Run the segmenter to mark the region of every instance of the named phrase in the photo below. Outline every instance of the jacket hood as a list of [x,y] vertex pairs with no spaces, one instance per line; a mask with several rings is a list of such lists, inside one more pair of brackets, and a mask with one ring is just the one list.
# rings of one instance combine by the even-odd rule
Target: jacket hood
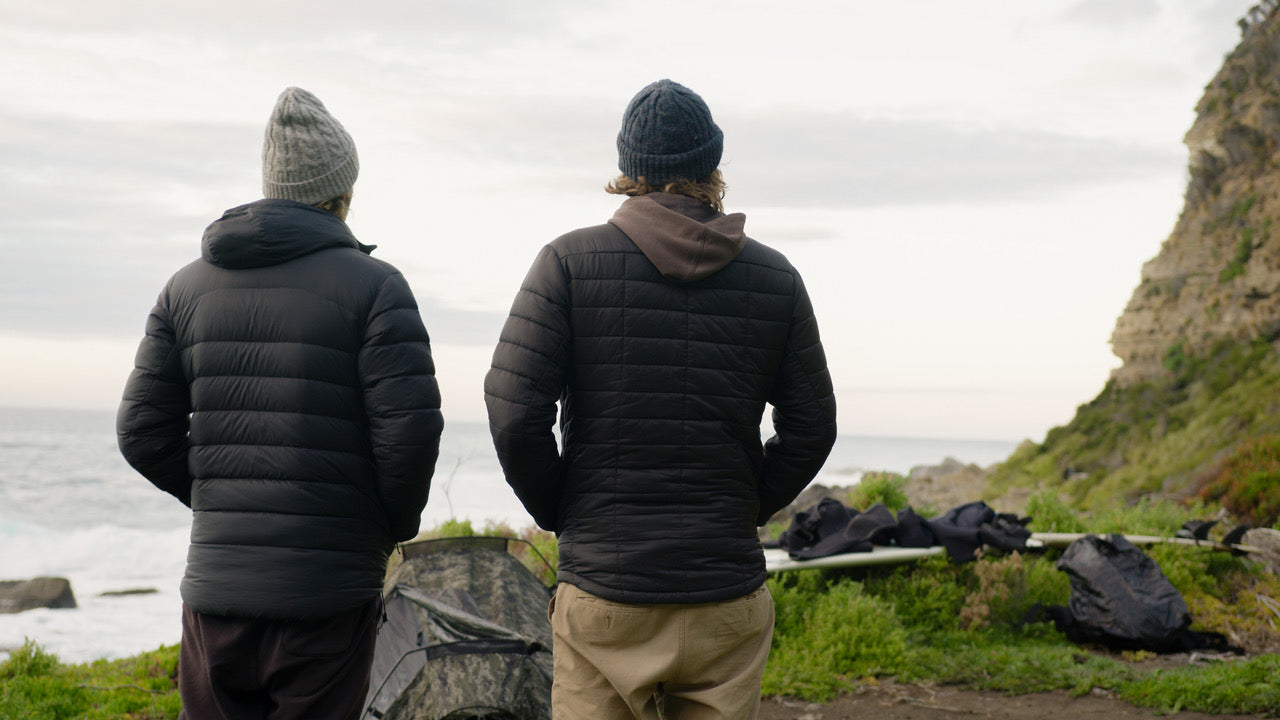
[[278,199],[264,199],[228,210],[205,229],[202,241],[202,258],[214,265],[230,269],[256,268],[276,265],[321,250],[337,247],[350,247],[369,253],[376,247],[360,244],[345,223],[330,212],[294,201]]
[[683,283],[701,280],[719,271],[738,256],[745,244],[745,216],[740,213],[725,215],[690,197],[667,193],[650,193],[627,199],[609,221],[621,230],[635,243],[666,279]]

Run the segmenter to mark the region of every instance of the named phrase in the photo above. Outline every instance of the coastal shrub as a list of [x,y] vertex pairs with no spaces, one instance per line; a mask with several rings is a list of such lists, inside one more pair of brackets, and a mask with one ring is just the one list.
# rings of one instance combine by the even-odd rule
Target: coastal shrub
[[[1049,550],[1043,553],[980,557],[977,562],[957,565],[940,556],[901,566],[790,572],[769,580],[778,608],[778,621],[764,693],[822,700],[872,678],[893,677],[902,682],[954,683],[973,688],[1015,693],[1063,690],[1080,695],[1096,689],[1121,694],[1143,706],[1167,709],[1180,701],[1183,708],[1193,706],[1176,695],[1176,683],[1164,685],[1152,653],[1115,655],[1070,642],[1048,622],[1030,612],[1035,605],[1065,605],[1070,597],[1070,578],[1055,567],[1061,551]],[[1196,630],[1220,632],[1252,653],[1280,652],[1280,578],[1264,572],[1247,559],[1205,548],[1169,543],[1146,548],[1187,602]],[[1056,531],[1171,535],[1188,520],[1210,517],[1205,505],[1156,499],[1075,516],[1054,491],[1036,494],[1028,508]],[[1223,698],[1201,698],[1202,706],[1217,712],[1257,712],[1257,704],[1236,693],[1223,693]],[[865,644],[878,642],[902,654],[893,659],[866,651]],[[1139,682],[1157,688],[1152,692],[1132,690]],[[1190,668],[1193,676],[1206,668]]]
[[963,606],[970,591],[967,579],[969,567],[956,565],[943,556],[934,556],[913,564],[882,568],[865,576],[863,582],[865,590],[893,606],[901,618],[928,618],[933,632],[944,633],[961,630],[959,611]]
[[1083,532],[1084,525],[1077,512],[1069,508],[1057,492],[1050,490],[1044,490],[1033,495],[1028,501],[1026,508],[1026,515],[1032,518],[1031,526],[1038,532],[1073,533]]
[[788,695],[824,700],[852,687],[857,678],[896,675],[904,670],[909,651],[906,632],[893,605],[866,592],[860,584],[844,576],[828,582],[818,573],[801,572],[769,580],[769,588],[775,602],[776,623],[771,657],[765,672],[763,691],[765,695]]
[[1226,458],[1216,476],[1203,486],[1199,494],[1203,500],[1220,502],[1226,509],[1255,526],[1266,526],[1275,522],[1280,513],[1280,435],[1268,435],[1245,442]]
[[53,675],[58,668],[59,664],[56,656],[47,652],[28,638],[24,645],[11,652],[7,660],[0,664],[0,680],[9,680],[20,677],[33,678]]
[[1172,536],[1188,521],[1205,519],[1213,513],[1199,502],[1176,502],[1166,498],[1143,498],[1134,504],[1108,507],[1091,513],[1087,525],[1087,531],[1100,534],[1118,533]]
[[1189,365],[1190,361],[1185,350],[1185,339],[1179,339],[1174,343],[1167,347],[1162,359],[1162,363],[1164,367],[1176,376],[1181,375]]
[[1219,282],[1224,283],[1243,274],[1245,265],[1251,257],[1253,246],[1253,231],[1251,227],[1246,227],[1241,230],[1241,235],[1237,243],[1234,254],[1228,265],[1219,272]]
[[1025,596],[1025,577],[1022,573],[1021,554],[1015,553],[1007,557],[994,560],[983,557],[975,562],[973,568],[977,583],[977,589],[967,596],[959,614],[962,627],[966,629],[986,628],[991,625],[993,615],[1008,609],[1014,595]]
[[176,685],[177,646],[170,646],[122,660],[103,660],[81,665],[64,665],[34,642],[29,641],[9,654],[10,658],[0,664],[0,719],[13,720],[174,720],[180,713],[180,701]]
[[878,502],[884,504],[889,510],[896,512],[910,505],[904,490],[907,478],[896,473],[886,472],[870,472],[863,475],[859,481],[851,490],[849,495],[850,505],[859,510],[864,510]]
[[[1209,581],[1182,591],[1193,621],[1193,629],[1225,633],[1231,642],[1251,653],[1280,653],[1280,578],[1273,574],[1254,572],[1241,560],[1238,566],[1225,571],[1210,570]],[[1205,584],[1211,586],[1209,590],[1204,589]]]
[[1180,373],[1121,388],[1110,380],[1095,399],[1079,407],[1070,423],[1051,429],[1040,444],[1026,443],[993,470],[984,496],[997,497],[1015,487],[1057,491],[1068,504],[1078,509],[1095,510],[1132,503],[1151,493],[1182,495],[1200,489],[1192,485],[1244,439],[1280,433],[1280,408],[1273,390],[1280,385],[1280,358],[1274,346],[1280,325],[1265,328],[1252,343],[1222,339],[1204,351],[1189,352],[1185,343],[1171,347],[1169,361]]
[[970,566],[976,585],[967,595],[958,615],[962,627],[966,629],[979,629],[991,627],[1010,629],[1021,627],[1030,615],[1034,605],[1065,604],[1070,592],[1068,576],[1056,569],[1055,561],[1015,552],[1002,557],[982,557]]

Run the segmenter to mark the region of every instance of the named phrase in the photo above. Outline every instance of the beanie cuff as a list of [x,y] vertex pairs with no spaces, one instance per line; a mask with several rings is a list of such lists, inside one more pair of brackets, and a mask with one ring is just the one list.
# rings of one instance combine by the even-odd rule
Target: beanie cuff
[[718,132],[710,141],[700,147],[678,154],[647,154],[628,147],[620,138],[618,143],[619,159],[618,166],[620,171],[634,179],[642,177],[651,184],[664,184],[682,179],[694,181],[705,179],[719,166],[723,149],[723,133]]
[[307,204],[317,204],[340,196],[352,189],[358,176],[359,165],[357,156],[352,152],[341,164],[320,176],[297,182],[291,182],[267,177],[264,172],[263,185],[264,198],[286,199]]

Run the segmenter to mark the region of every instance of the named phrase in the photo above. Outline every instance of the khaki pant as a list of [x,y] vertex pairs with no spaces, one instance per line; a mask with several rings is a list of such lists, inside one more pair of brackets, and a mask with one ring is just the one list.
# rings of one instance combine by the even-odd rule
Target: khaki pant
[[730,601],[691,605],[634,605],[607,601],[566,583],[559,584],[549,609],[554,637],[553,717],[557,720],[657,720],[747,720],[759,717],[761,680],[769,652],[774,625],[774,607],[766,586]]

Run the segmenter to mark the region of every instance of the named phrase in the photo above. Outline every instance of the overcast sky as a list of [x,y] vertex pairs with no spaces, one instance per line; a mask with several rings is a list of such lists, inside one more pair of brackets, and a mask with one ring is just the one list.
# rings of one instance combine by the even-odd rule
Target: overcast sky
[[747,213],[747,234],[786,253],[801,272],[813,298],[837,390],[842,434],[1037,440],[1096,395],[1117,363],[1108,343],[1114,322],[1181,211],[1188,156],[1182,142],[1202,91],[1240,37],[1237,22],[1252,0],[928,0],[905,3],[834,1],[623,2],[612,0],[332,2],[0,1],[0,232],[0,406],[115,407],[147,314],[166,278],[198,255],[201,231],[224,210],[261,197],[260,152],[265,121],[279,92],[291,84],[313,90],[354,136],[362,160],[350,226],[409,277],[433,340],[448,420],[483,421],[482,378],[510,301],[539,247],[565,231],[606,221],[620,201],[600,189],[616,172],[615,135],[629,97],[652,80],[669,77],[701,93],[725,133],[726,209]]

